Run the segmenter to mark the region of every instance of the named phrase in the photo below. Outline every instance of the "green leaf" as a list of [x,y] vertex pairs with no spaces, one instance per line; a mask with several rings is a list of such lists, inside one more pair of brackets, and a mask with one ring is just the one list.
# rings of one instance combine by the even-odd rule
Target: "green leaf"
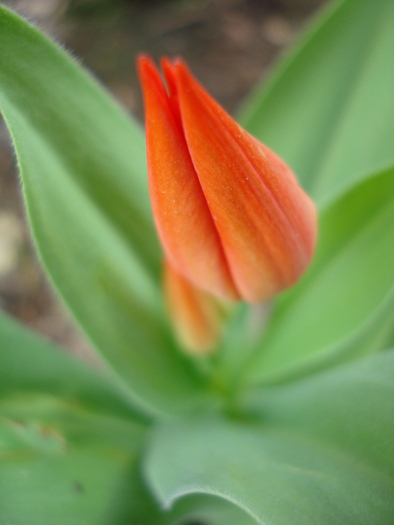
[[57,523],[64,525],[124,525],[134,523],[150,525],[154,523],[154,515],[142,498],[148,499],[138,482],[132,463],[128,465],[123,458],[82,449],[62,456],[43,457],[23,454],[0,461],[0,517],[4,523],[23,525],[52,525],[55,516]]
[[0,459],[7,451],[16,449],[23,450],[33,450],[43,452],[47,452],[60,451],[64,449],[64,443],[60,436],[55,432],[50,432],[44,431],[43,427],[36,424],[23,425],[20,421],[6,420],[1,411],[0,413]]
[[170,511],[162,514],[161,518],[163,524],[180,525],[203,525],[207,524],[222,525],[252,525],[256,522],[237,506],[223,499],[204,494],[185,496],[175,502]]
[[[47,178],[54,178],[54,197],[58,199],[59,185],[71,185],[101,211],[106,221],[119,231],[147,268],[156,275],[161,268],[161,256],[153,224],[148,190],[144,133],[139,124],[125,114],[99,85],[67,54],[36,29],[4,7],[0,8],[1,35],[0,44],[1,53],[0,96],[2,110],[12,133],[18,155],[18,159],[24,179],[33,178],[31,172],[37,171],[35,180],[36,192],[42,191],[45,195],[49,190]],[[70,209],[70,215],[80,213],[67,194],[63,197]],[[46,156],[54,165],[54,172],[45,167]],[[28,201],[28,205],[37,208],[38,204],[33,204]],[[61,180],[62,174],[69,182]]]
[[352,188],[324,210],[321,215],[319,240],[316,256],[309,271],[299,284],[282,297],[278,302],[265,332],[245,370],[243,379],[248,383],[270,382],[276,381],[348,360],[383,348],[394,323],[394,225],[394,168],[371,177]]
[[146,432],[146,427],[132,421],[92,412],[70,400],[35,392],[28,395],[9,391],[7,397],[1,397],[0,404],[0,522],[22,525],[52,525],[55,515],[58,523],[74,525],[139,523],[149,525],[156,523],[157,509],[140,478],[138,461]]
[[65,452],[44,455],[36,452],[19,451],[0,456],[0,522],[18,525],[51,525],[55,522],[64,525],[127,525],[131,524],[150,525],[157,523],[157,510],[140,480],[135,457],[108,450],[92,450],[88,448],[79,448]]
[[50,451],[54,450],[63,452],[73,447],[108,448],[138,455],[147,427],[135,421],[88,410],[69,401],[44,394],[30,394],[30,396],[14,394],[0,400],[0,421],[2,426],[0,433],[0,450],[12,451],[24,449]]
[[193,494],[208,494],[223,498],[236,504],[261,524],[280,525],[334,525],[345,523],[351,525],[391,525],[394,518],[394,387],[392,379],[394,371],[394,350],[371,357],[284,387],[267,388],[248,394],[240,408],[249,412],[249,417],[239,417],[234,420],[199,418],[161,425],[154,436],[145,466],[145,476],[159,499],[168,506],[183,496]]
[[148,203],[143,136],[138,126],[126,117],[97,84],[65,53],[36,29],[4,7],[0,7],[0,107],[12,137],[22,177],[29,217],[40,255],[55,285],[77,320],[96,347],[132,388],[140,406],[149,411],[177,411],[200,402],[201,386],[199,379],[186,360],[176,353],[162,310],[160,289],[156,280],[160,259]]
[[4,314],[0,314],[0,396],[2,400],[12,395],[25,396],[27,401],[33,396],[39,394],[60,398],[65,401],[70,402],[75,406],[82,406],[95,411],[141,420],[145,416],[136,411],[133,396],[109,370],[97,370],[85,364],[47,340],[31,332]]
[[366,174],[393,164],[394,152],[392,145],[394,133],[394,100],[392,93],[394,74],[394,3],[390,0],[381,0],[374,2],[367,0],[343,0],[336,3],[321,15],[301,38],[293,52],[283,60],[264,88],[259,87],[240,113],[240,122],[253,134],[279,154],[292,166],[305,188],[319,201],[338,191],[340,187]]

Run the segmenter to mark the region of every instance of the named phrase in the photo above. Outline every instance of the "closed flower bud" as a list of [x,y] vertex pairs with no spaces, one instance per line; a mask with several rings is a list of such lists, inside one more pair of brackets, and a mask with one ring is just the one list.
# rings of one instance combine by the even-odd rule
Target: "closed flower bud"
[[164,291],[169,314],[178,339],[184,349],[189,353],[199,355],[210,353],[220,340],[224,320],[226,316],[226,307],[221,301],[197,288],[174,270],[171,265],[166,262],[164,266]]
[[164,58],[162,62],[168,93],[157,69],[149,57],[141,56],[137,62],[145,100],[147,148],[149,184],[155,222],[169,264],[192,285],[225,300],[241,299],[254,303],[266,300],[291,285],[300,277],[312,258],[316,239],[316,213],[314,205],[299,185],[293,173],[279,157],[240,127],[212,98],[193,77],[184,63],[178,59],[172,62]]

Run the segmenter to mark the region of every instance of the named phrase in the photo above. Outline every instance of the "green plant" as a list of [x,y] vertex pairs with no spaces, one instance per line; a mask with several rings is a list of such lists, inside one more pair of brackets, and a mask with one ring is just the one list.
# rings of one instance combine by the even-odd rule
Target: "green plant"
[[393,95],[394,5],[390,0],[342,0],[323,13],[279,66],[264,88],[259,87],[239,112],[239,120],[248,131],[287,160],[319,207],[319,238],[315,258],[301,281],[277,299],[264,330],[250,329],[257,312],[250,305],[239,305],[229,316],[219,348],[209,357],[187,357],[175,340],[163,306],[160,275],[161,253],[154,229],[147,186],[143,132],[75,62],[36,29],[4,7],[0,7],[0,107],[13,141],[22,180],[28,215],[40,257],[54,285],[78,323],[108,364],[104,371],[93,370],[3,315],[0,321],[0,524],[139,524],[200,522],[210,524],[392,524],[394,520],[394,356],[393,347],[394,293],[394,99]]

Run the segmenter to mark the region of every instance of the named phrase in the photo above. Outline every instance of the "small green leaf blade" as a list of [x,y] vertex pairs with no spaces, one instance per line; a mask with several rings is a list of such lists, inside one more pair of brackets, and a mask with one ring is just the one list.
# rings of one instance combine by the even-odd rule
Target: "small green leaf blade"
[[259,87],[244,106],[239,115],[241,123],[254,135],[269,146],[286,160],[297,174],[303,186],[320,202],[340,190],[341,186],[356,180],[368,173],[393,164],[394,156],[392,141],[394,134],[394,101],[392,95],[392,87],[394,79],[394,64],[392,58],[394,51],[394,4],[389,0],[374,2],[367,0],[339,0],[329,7],[303,35],[293,52],[283,60],[265,86]]
[[394,170],[390,169],[367,178],[336,199],[321,212],[319,241],[315,258],[309,270],[303,279],[278,301],[268,325],[252,357],[243,372],[245,383],[273,382],[345,361],[384,348],[386,335],[393,325],[394,279]]
[[36,29],[4,7],[0,7],[0,106],[13,140],[22,177],[28,212],[39,253],[57,289],[84,331],[96,347],[134,392],[136,402],[144,410],[157,413],[178,411],[201,402],[202,381],[186,360],[176,351],[162,308],[162,301],[158,278],[160,263],[160,253],[154,232],[147,189],[143,135],[138,126],[126,117],[97,84],[65,53]]
[[394,351],[389,351],[283,387],[267,388],[247,394],[239,406],[243,415],[232,420],[207,418],[197,418],[165,425],[158,428],[145,464],[145,476],[159,499],[168,506],[186,494],[206,494],[221,497],[236,504],[261,524],[284,525],[340,524],[390,525],[394,517],[394,446],[392,438],[394,430],[394,387],[392,379],[394,370]]

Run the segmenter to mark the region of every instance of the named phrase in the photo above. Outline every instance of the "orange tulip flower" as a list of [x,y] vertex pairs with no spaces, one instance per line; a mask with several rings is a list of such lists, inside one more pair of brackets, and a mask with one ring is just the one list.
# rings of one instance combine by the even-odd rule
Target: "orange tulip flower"
[[148,169],[150,191],[155,222],[169,264],[192,285],[225,300],[241,299],[254,303],[266,300],[294,283],[301,275],[312,258],[316,239],[316,211],[313,203],[299,185],[293,173],[277,155],[242,129],[212,98],[193,77],[182,60],[162,59],[162,67],[169,92],[150,57],[142,56],[137,61],[145,102]]

